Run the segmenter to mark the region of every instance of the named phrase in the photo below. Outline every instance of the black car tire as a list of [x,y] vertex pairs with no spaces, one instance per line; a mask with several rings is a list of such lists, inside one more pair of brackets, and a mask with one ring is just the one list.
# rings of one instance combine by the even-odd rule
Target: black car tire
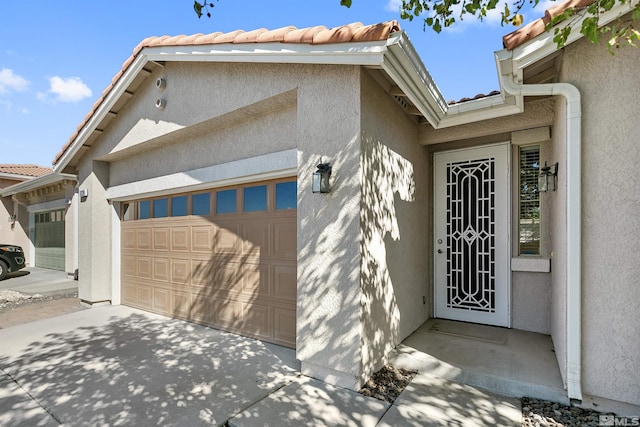
[[0,260],[0,280],[4,280],[6,276],[8,273],[8,267],[4,262]]

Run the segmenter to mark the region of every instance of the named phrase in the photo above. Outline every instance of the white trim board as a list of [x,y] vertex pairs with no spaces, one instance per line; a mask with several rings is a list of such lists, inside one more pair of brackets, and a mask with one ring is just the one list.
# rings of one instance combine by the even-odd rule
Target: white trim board
[[207,167],[172,174],[114,186],[107,189],[106,194],[108,200],[117,201],[122,201],[133,198],[157,196],[170,194],[185,191],[194,191],[200,189],[232,185],[261,180],[282,178],[297,175],[297,149],[282,151]]

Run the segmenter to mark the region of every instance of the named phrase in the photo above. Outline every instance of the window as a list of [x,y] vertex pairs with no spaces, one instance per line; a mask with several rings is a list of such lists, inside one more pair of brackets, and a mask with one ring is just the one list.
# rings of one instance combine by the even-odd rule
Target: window
[[188,196],[177,196],[171,198],[171,216],[173,217],[182,216],[186,216],[188,213]]
[[235,189],[231,190],[227,190],[216,192],[216,214],[235,213],[236,211],[236,190]]
[[153,217],[156,218],[160,218],[167,217],[168,215],[168,199],[164,198],[162,199],[157,199],[153,201]]
[[151,214],[150,213],[150,203],[149,199],[144,201],[140,201],[138,207],[138,219],[146,219],[150,218]]
[[519,255],[541,255],[540,238],[540,200],[538,190],[538,181],[540,158],[540,146],[537,145],[533,146],[526,146],[520,147],[519,154],[519,232]]
[[263,211],[267,210],[267,185],[262,185],[260,186],[248,187],[244,188],[244,212],[250,212]]
[[279,183],[276,184],[276,210],[296,209],[297,205],[297,183],[294,181],[291,182]]
[[210,215],[210,193],[203,193],[199,194],[194,194],[192,197],[192,214],[195,215],[207,216]]
[[122,217],[123,221],[129,221],[134,219],[134,209],[133,204],[129,203],[123,203],[122,206]]

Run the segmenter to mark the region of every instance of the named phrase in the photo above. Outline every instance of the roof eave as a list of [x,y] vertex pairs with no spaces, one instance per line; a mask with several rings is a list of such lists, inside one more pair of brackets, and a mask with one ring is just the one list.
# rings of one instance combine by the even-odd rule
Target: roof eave
[[8,179],[25,180],[29,180],[35,178],[35,176],[31,175],[26,175],[11,173],[4,172],[0,172],[0,178]]
[[[515,48],[511,51],[504,49],[495,53],[504,52],[511,52],[511,58],[514,70],[521,70],[558,51],[557,43],[554,40],[555,32],[550,30],[543,33]],[[599,15],[599,26],[602,27],[632,11],[638,4],[640,0],[633,0],[626,2],[618,2],[608,11],[604,12]],[[575,17],[561,22],[554,27],[570,26],[571,32],[564,46],[571,44],[585,36],[580,31],[583,21],[588,17],[585,12],[582,16],[575,15]]]
[[83,145],[148,62],[169,62],[174,61],[268,63],[286,63],[344,65],[381,66],[384,54],[387,49],[387,40],[379,41],[314,45],[302,44],[267,43],[227,44],[194,46],[169,46],[147,47],[142,50],[118,80],[88,121],[54,166],[54,170],[61,171],[69,164],[78,153]]
[[19,183],[13,185],[0,190],[0,196],[5,197],[32,190],[55,183],[62,180],[68,180],[77,181],[77,175],[53,172],[52,173],[38,177]]
[[390,36],[387,44],[388,46],[382,67],[385,72],[391,77],[430,124],[435,127],[446,114],[448,109],[448,104],[403,30]]

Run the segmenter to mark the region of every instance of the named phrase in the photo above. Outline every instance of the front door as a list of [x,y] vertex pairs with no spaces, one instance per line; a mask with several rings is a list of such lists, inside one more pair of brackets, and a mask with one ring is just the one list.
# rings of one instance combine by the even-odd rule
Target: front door
[[434,154],[435,186],[434,217],[435,317],[502,326],[510,326],[509,241],[509,144],[500,144],[438,153]]

